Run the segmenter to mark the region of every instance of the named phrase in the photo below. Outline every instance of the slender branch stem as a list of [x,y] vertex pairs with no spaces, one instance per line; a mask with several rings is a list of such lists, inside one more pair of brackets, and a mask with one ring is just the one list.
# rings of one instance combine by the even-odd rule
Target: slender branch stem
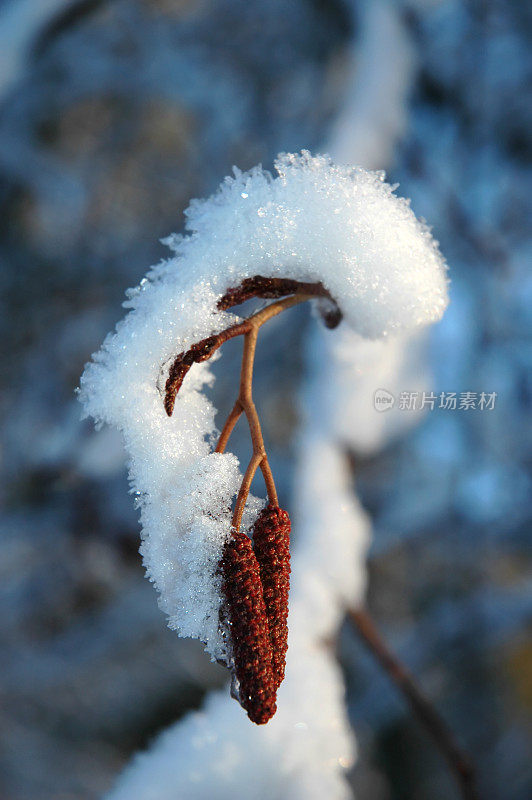
[[274,481],[272,472],[266,454],[260,463],[261,470],[265,483],[270,505],[274,506],[278,506],[278,498]]
[[[168,416],[172,416],[177,395],[188,372],[194,363],[200,363],[207,360],[228,340],[260,328],[262,324],[286,309],[312,298],[313,294],[300,293],[269,305],[249,318],[222,331],[193,344],[187,351],[183,351],[178,354],[170,367],[165,389],[164,406]],[[253,358],[251,358],[251,372],[252,370]],[[251,374],[247,377],[251,381]]]
[[244,409],[241,404],[238,398],[224,425],[214,452],[220,453],[224,453],[229,439],[234,428]]
[[290,296],[268,305],[264,308],[250,317],[246,322],[257,328],[261,327],[263,324],[287,309],[307,301],[315,298],[309,294],[300,294]]
[[265,483],[270,504],[279,505],[275,484],[265,448],[259,417],[253,400],[252,387],[254,363],[258,333],[262,325],[285,310],[308,300],[312,296],[299,294],[289,297],[269,305],[240,324],[221,333],[219,337],[226,341],[236,335],[244,334],[244,343],[241,368],[239,394],[235,403],[223,426],[216,448],[216,452],[223,453],[238,419],[244,413],[248,422],[252,443],[253,453],[241,485],[235,506],[232,524],[235,531],[239,530],[244,509],[256,470],[260,467]]
[[237,531],[239,530],[243,513],[253,479],[257,469],[263,457],[262,454],[254,453],[249,463],[242,482],[237,499],[233,516],[232,527]]
[[479,800],[476,785],[475,771],[467,754],[459,747],[446,723],[431,703],[424,695],[408,671],[388,648],[367,611],[362,609],[349,609],[348,615],[369,649],[406,699],[412,711],[429,734],[446,760],[458,783],[463,800]]
[[258,467],[260,466],[266,486],[270,504],[276,506],[278,502],[277,494],[263,439],[259,418],[252,398],[252,386],[254,362],[258,332],[262,325],[285,310],[318,296],[330,297],[320,284],[300,284],[296,282],[277,281],[256,276],[250,284],[230,291],[222,299],[227,307],[243,302],[243,290],[254,293],[265,292],[276,296],[278,292],[293,291],[297,293],[270,304],[247,319],[192,345],[190,349],[178,354],[171,365],[166,383],[164,403],[167,414],[172,415],[177,395],[186,376],[192,365],[207,360],[228,340],[240,335],[244,335],[244,344],[241,369],[239,395],[222,429],[215,451],[223,454],[232,432],[243,412],[248,420],[253,449],[253,455],[243,480],[238,496],[233,518],[233,527],[238,531],[252,481]]
[[[240,386],[239,403],[243,409],[248,421],[252,443],[254,456],[258,458],[258,464],[261,468],[266,485],[269,502],[273,505],[277,505],[278,501],[274,480],[269,464],[262,434],[259,417],[252,396],[252,384],[254,360],[259,327],[266,320],[257,316],[257,321],[245,336],[242,363]],[[237,529],[236,521],[236,510],[234,524]],[[278,314],[282,309],[274,309]]]

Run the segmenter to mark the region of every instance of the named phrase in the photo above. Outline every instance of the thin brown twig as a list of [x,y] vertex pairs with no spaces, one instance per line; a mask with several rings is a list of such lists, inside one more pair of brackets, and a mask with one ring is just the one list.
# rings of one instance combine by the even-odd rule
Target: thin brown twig
[[475,771],[468,755],[459,747],[451,731],[432,703],[427,699],[416,683],[413,677],[390,650],[382,638],[368,612],[363,609],[350,609],[347,614],[367,646],[405,698],[413,712],[429,734],[446,760],[458,783],[463,800],[479,800],[476,784]]
[[263,456],[255,452],[252,456],[245,473],[238,494],[232,521],[232,526],[236,532],[239,530],[243,513],[253,479],[257,469],[262,461]]
[[229,339],[245,334],[274,316],[285,308],[312,299],[321,299],[328,302],[328,307],[321,310],[322,317],[327,327],[334,327],[340,322],[342,315],[336,303],[321,283],[309,284],[286,279],[270,279],[256,276],[244,281],[240,286],[229,289],[217,304],[218,309],[225,310],[239,304],[252,297],[265,297],[270,298],[291,295],[281,302],[286,304],[277,311],[278,303],[272,303],[264,309],[245,320],[193,344],[189,349],[178,354],[171,365],[165,387],[164,407],[168,416],[172,416],[177,395],[188,372],[193,364],[207,360]]
[[264,444],[260,422],[252,395],[252,385],[254,362],[258,332],[262,325],[285,310],[309,299],[307,295],[294,295],[269,305],[245,321],[244,344],[241,369],[239,394],[237,400],[224,425],[215,451],[223,453],[233,429],[241,414],[244,413],[248,422],[253,449],[253,453],[240,488],[233,516],[232,525],[235,530],[239,530],[242,516],[256,470],[260,467],[266,486],[269,501],[271,505],[277,506],[278,500],[275,484]]
[[232,432],[238,420],[243,413],[243,409],[239,399],[237,399],[236,403],[227,418],[222,430],[214,452],[220,453],[224,452]]

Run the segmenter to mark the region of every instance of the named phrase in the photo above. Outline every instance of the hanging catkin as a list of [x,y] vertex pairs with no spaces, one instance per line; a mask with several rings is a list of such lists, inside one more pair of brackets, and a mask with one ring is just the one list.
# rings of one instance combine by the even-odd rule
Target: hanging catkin
[[225,547],[221,564],[223,580],[223,589],[227,605],[228,620],[231,634],[235,672],[239,683],[239,699],[252,721],[258,724],[266,723],[276,712],[276,683],[272,670],[272,650],[259,567],[250,539],[243,532],[235,532]]
[[288,513],[277,506],[268,505],[259,515],[253,527],[253,549],[259,565],[262,588],[268,622],[272,654],[272,668],[276,689],[284,679],[286,655],[288,644],[288,629],[287,625],[290,572],[290,521]]

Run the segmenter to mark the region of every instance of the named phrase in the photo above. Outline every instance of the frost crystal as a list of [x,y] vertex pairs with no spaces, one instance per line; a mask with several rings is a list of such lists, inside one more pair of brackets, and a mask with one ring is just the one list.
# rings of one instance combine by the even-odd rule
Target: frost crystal
[[228,657],[219,626],[221,587],[218,565],[231,527],[231,505],[242,478],[236,457],[210,453],[209,441],[215,432],[215,409],[201,389],[213,379],[207,363],[193,365],[179,393],[172,418],[166,415],[161,394],[174,355],[239,321],[234,314],[217,310],[217,302],[227,290],[256,275],[322,283],[339,305],[346,323],[361,336],[376,338],[429,323],[440,318],[448,300],[445,264],[426,225],[416,219],[407,201],[394,195],[394,188],[384,182],[384,174],[334,165],[326,155],[313,157],[306,150],[300,155],[284,154],[276,161],[276,178],[259,168],[227,178],[211,199],[192,202],[186,213],[188,236],[166,239],[175,256],[152,269],[138,287],[127,294],[129,312],[86,369],[81,381],[81,398],[87,413],[99,421],[117,426],[123,432],[130,460],[130,481],[139,499],[143,532],[142,552],[149,577],[162,595],[159,603],[180,635],[200,638],[214,658]]

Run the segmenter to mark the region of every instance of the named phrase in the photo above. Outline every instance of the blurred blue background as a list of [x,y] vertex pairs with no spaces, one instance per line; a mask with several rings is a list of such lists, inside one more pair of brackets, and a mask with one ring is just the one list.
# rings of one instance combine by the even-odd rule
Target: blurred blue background
[[[84,364],[119,318],[124,291],[167,252],[157,239],[181,228],[188,199],[212,192],[235,163],[244,170],[261,161],[269,169],[278,151],[325,148],[364,49],[366,3],[315,0],[6,0],[0,4],[0,331],[1,349],[0,536],[0,797],[4,800],[90,800],[106,790],[129,757],[163,727],[200,703],[205,691],[226,681],[225,671],[207,662],[199,643],[181,640],[167,629],[137,554],[139,529],[128,488],[120,437],[82,421],[74,392]],[[450,264],[452,303],[431,344],[435,391],[497,392],[493,411],[431,411],[413,432],[373,456],[351,453],[358,494],[375,522],[370,560],[369,606],[387,637],[475,757],[484,800],[528,800],[532,795],[532,770],[525,729],[532,705],[530,494],[532,372],[530,202],[530,7],[519,0],[397,0],[388,4],[412,57],[394,145],[383,166],[417,213],[428,218]],[[357,800],[446,800],[457,795],[441,759],[347,624],[337,645],[347,682],[349,712],[359,740],[360,756],[351,778]],[[287,315],[259,352],[257,390],[284,505],[289,507],[307,315]],[[239,354],[232,344],[227,349],[216,392],[222,411],[230,405]],[[376,75],[389,47],[383,31],[382,50],[372,53]]]

